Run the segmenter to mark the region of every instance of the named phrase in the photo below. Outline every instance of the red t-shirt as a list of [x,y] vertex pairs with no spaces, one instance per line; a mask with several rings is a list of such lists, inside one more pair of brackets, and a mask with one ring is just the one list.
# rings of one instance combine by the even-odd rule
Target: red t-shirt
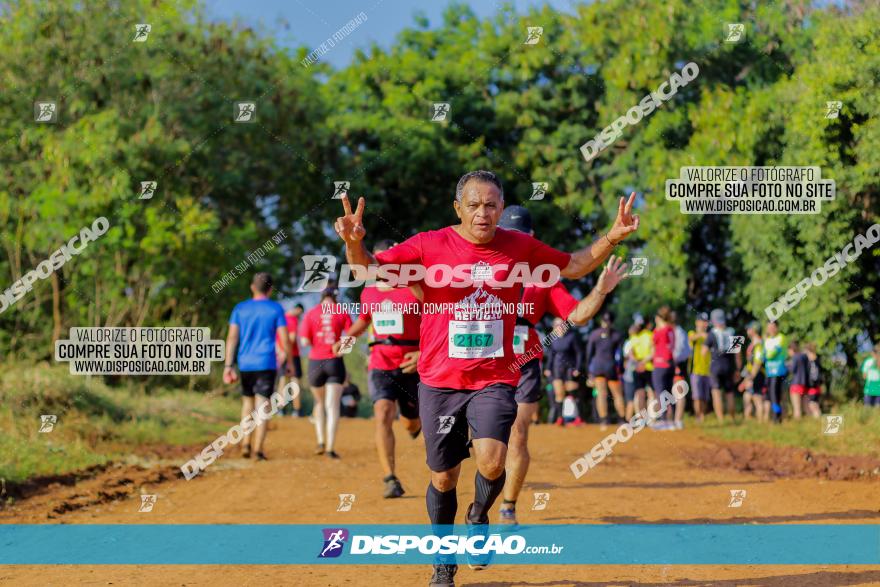
[[[421,353],[418,366],[421,382],[432,387],[462,390],[480,390],[491,384],[501,383],[516,386],[521,375],[518,369],[508,369],[515,359],[512,348],[516,311],[504,311],[498,305],[515,305],[521,301],[523,283],[514,283],[507,287],[494,286],[484,283],[471,284],[466,287],[452,287],[464,281],[456,276],[453,284],[443,287],[432,287],[427,280],[420,282],[424,295],[420,334]],[[423,232],[392,248],[376,255],[380,264],[420,263],[429,268],[434,265],[471,266],[482,263],[478,270],[481,277],[488,269],[495,281],[504,281],[514,272],[516,263],[525,263],[532,271],[541,265],[551,265],[561,269],[568,265],[571,256],[520,232],[498,228],[492,242],[485,244],[470,243],[451,226],[435,231]],[[438,307],[437,304],[448,304],[459,307]]]
[[[533,285],[526,285],[522,300],[526,310],[530,309],[528,304],[533,304],[531,313],[525,313],[523,317],[534,325],[547,313],[566,320],[578,303],[561,282],[557,282],[552,287],[546,288],[537,287]],[[535,355],[540,352],[543,356],[543,347],[535,329],[530,327],[527,330],[527,337],[519,346],[515,344],[514,352],[518,356],[533,349]],[[518,327],[517,333],[521,334],[526,327]]]
[[672,367],[674,340],[674,328],[668,324],[653,330],[653,340],[654,346],[653,367],[665,368]]
[[311,347],[308,358],[319,360],[333,358],[337,355],[333,354],[332,346],[340,337],[345,330],[352,325],[351,317],[346,313],[336,310],[336,304],[318,305],[306,312],[303,319],[300,335],[310,341]]
[[[419,300],[414,296],[408,287],[397,288],[384,291],[375,286],[364,287],[361,296],[361,312],[359,318],[372,323],[370,331],[370,340],[383,340],[391,337],[403,340],[418,340],[420,332]],[[399,368],[404,359],[404,354],[418,350],[418,345],[405,346],[381,344],[372,345],[368,365],[368,369],[393,370]]]
[[[292,339],[291,343],[292,349],[291,357],[299,357],[299,348],[297,336],[299,318],[292,314],[286,313],[285,316],[288,333]],[[276,348],[279,353],[283,352],[284,347],[280,333],[276,333]]]

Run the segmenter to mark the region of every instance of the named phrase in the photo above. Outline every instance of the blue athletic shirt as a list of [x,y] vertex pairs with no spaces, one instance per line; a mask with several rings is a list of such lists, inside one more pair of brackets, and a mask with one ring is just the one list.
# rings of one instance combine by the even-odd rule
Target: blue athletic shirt
[[286,321],[283,308],[279,303],[269,299],[256,300],[252,299],[241,302],[235,306],[228,323],[238,325],[240,332],[237,358],[240,372],[255,371],[276,370],[275,342],[277,328],[286,327]]

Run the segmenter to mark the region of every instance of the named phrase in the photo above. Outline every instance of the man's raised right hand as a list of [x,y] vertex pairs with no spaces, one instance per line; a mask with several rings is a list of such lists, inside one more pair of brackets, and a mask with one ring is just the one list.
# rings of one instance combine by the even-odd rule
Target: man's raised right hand
[[361,241],[364,237],[366,233],[362,223],[362,218],[365,205],[365,201],[363,197],[359,198],[356,211],[353,214],[347,194],[342,195],[342,202],[344,210],[344,216],[337,218],[335,225],[335,231],[346,244],[353,244]]

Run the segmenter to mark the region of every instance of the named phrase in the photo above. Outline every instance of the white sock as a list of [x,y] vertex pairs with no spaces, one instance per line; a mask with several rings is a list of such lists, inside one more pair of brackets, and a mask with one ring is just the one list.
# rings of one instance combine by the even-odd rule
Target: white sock
[[324,444],[324,429],[325,411],[323,402],[317,400],[317,394],[313,394],[316,400],[313,409],[313,419],[316,430],[317,440],[318,444]]
[[325,410],[327,414],[327,451],[333,450],[335,443],[336,433],[340,417],[340,400],[342,392],[342,385],[327,383],[326,387]]

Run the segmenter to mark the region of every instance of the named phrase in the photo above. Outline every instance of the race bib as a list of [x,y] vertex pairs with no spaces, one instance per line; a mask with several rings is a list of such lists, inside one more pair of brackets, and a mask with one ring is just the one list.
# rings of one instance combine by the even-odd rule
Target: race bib
[[503,320],[475,321],[464,321],[450,320],[448,334],[448,358],[479,359],[504,357],[503,344]]
[[402,313],[396,312],[374,312],[372,316],[372,321],[374,332],[380,335],[399,335],[403,334],[403,317]]
[[525,353],[525,344],[528,339],[528,326],[518,325],[514,327],[513,352],[519,355]]

